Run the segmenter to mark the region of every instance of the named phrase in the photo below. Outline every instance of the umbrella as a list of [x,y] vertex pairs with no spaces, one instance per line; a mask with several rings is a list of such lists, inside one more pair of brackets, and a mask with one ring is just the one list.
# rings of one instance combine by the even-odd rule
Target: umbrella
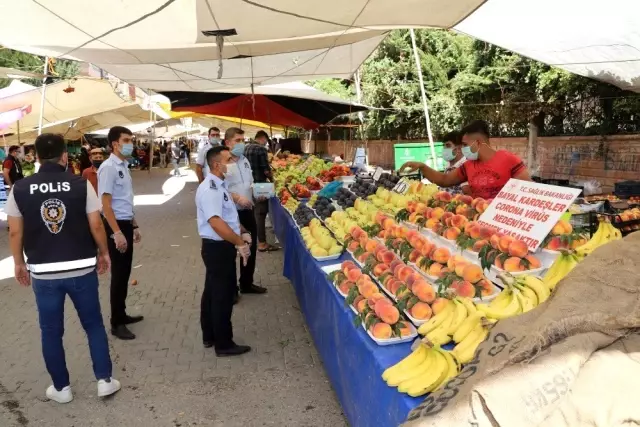
[[163,92],[172,102],[172,110],[245,118],[251,120],[280,125],[312,129],[328,122],[340,115],[367,110],[369,107],[328,95],[302,83],[293,83],[264,86],[247,89],[239,89],[226,92]]

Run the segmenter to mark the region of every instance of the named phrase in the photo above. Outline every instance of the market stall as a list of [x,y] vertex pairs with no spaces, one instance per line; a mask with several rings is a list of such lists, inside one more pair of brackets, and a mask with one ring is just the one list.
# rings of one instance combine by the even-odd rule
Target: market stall
[[[560,281],[596,249],[622,237],[611,219],[601,214],[592,237],[586,229],[574,229],[565,214],[581,190],[512,180],[493,201],[441,192],[434,186],[378,172],[374,177],[352,177],[342,166],[325,163],[316,158],[291,155],[273,160],[278,198],[271,198],[270,210],[275,233],[285,247],[284,275],[292,282],[303,313],[326,370],[351,426],[398,426],[429,394],[453,387],[459,374],[475,363],[474,355],[497,321],[525,314],[548,300]],[[630,208],[618,216],[627,221],[640,221],[640,208]]]

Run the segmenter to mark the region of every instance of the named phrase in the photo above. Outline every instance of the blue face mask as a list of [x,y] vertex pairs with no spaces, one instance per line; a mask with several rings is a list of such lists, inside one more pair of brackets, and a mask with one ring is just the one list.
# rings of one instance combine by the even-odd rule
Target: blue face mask
[[237,157],[244,155],[245,143],[238,143],[230,150],[233,155]]
[[453,152],[453,148],[448,148],[444,147],[442,152],[442,156],[444,160],[449,162],[455,159],[455,156]]
[[468,160],[477,160],[479,155],[479,150],[475,152],[472,152],[471,146],[464,146],[461,151],[462,151],[463,156]]
[[133,144],[129,143],[130,144],[123,144],[120,151],[123,156],[126,157],[132,156],[131,155],[133,151]]

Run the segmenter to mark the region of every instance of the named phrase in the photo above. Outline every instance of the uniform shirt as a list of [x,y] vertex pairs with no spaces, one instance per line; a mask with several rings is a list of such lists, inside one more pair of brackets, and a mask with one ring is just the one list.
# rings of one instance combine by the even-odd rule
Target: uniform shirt
[[110,194],[112,198],[111,202],[111,206],[117,220],[132,220],[134,216],[134,206],[133,201],[134,197],[131,176],[128,167],[128,162],[119,158],[113,153],[109,158],[103,162],[98,171],[98,186],[100,200],[103,194]]
[[[252,188],[253,184],[253,174],[249,160],[244,155],[235,159],[236,163],[227,164],[227,174],[225,179],[230,193],[234,193],[242,196],[250,200],[254,199],[253,198]],[[239,206],[238,209],[242,209]]]
[[504,150],[498,150],[490,160],[484,162],[477,160],[468,160],[456,171],[462,180],[467,181],[471,189],[473,198],[481,197],[485,199],[493,199],[510,179],[525,168],[524,164],[520,158],[514,154]]
[[[41,274],[35,274],[31,273],[31,276],[38,279],[48,280],[78,277],[85,275],[95,270],[95,266],[90,268],[59,273]],[[87,189],[86,212],[87,214],[101,210],[102,206],[91,183],[87,182]],[[5,210],[6,215],[14,217],[22,217],[22,214],[19,209],[14,197],[13,191],[11,191],[7,199]]]
[[209,167],[206,160],[206,155],[208,151],[212,147],[211,142],[207,141],[199,147],[197,154],[196,160],[196,164],[200,165],[202,169],[203,177],[207,177],[209,174]]
[[223,240],[214,230],[208,222],[211,217],[220,217],[236,234],[240,235],[240,223],[237,210],[225,181],[210,173],[209,173],[199,185],[197,190],[195,199],[197,211],[197,218],[198,232],[201,238],[219,241]]

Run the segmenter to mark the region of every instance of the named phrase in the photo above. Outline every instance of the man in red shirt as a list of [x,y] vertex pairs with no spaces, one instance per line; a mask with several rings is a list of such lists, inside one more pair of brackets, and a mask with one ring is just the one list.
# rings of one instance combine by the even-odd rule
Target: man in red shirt
[[481,197],[485,199],[491,199],[495,197],[506,183],[512,178],[528,181],[531,180],[528,170],[520,158],[512,153],[504,150],[495,150],[490,145],[490,136],[487,122],[476,120],[462,129],[462,153],[467,160],[457,169],[448,173],[443,173],[432,169],[420,162],[407,162],[398,170],[402,171],[408,168],[412,171],[420,169],[424,178],[442,187],[451,187],[467,181],[470,188],[472,197]]
[[90,156],[91,164],[92,166],[88,168],[83,170],[82,177],[86,179],[91,183],[95,190],[98,195],[98,183],[97,172],[104,159],[104,152],[102,148],[97,147],[92,149],[91,148]]

